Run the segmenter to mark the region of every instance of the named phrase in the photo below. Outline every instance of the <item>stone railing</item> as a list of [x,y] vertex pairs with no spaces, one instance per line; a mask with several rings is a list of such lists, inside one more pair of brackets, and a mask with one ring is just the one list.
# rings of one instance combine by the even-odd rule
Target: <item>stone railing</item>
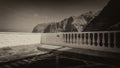
[[86,44],[84,45],[96,46],[105,47],[116,48],[120,48],[120,32],[83,32],[79,33],[63,33],[63,38],[65,43],[70,44],[74,44],[83,45]]
[[120,31],[99,31],[97,32],[72,32],[56,33],[46,33],[42,35],[42,44],[48,44],[55,45],[66,46],[76,48],[92,49],[93,50],[107,51],[114,52],[119,52],[120,54]]

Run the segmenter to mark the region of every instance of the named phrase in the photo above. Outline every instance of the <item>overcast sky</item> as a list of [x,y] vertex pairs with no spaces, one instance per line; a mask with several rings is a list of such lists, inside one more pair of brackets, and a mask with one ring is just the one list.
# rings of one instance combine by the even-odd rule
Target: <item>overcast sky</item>
[[26,32],[31,32],[34,26],[38,25],[36,24],[45,23],[54,22],[63,20],[63,19],[68,17],[71,16],[77,16],[88,11],[96,11],[100,10],[106,5],[109,0],[0,0],[0,29],[1,33],[3,30],[4,32],[9,31]]

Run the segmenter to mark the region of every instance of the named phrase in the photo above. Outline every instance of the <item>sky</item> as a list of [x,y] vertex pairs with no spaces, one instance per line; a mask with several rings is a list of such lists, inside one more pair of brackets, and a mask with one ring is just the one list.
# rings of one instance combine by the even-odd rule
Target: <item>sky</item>
[[104,6],[108,3],[109,0],[0,0],[0,32],[11,32],[9,31],[16,32],[32,32],[33,28],[38,24],[45,23],[57,22],[62,20],[68,17],[73,16],[78,16],[83,13],[90,11],[97,11],[102,10]]

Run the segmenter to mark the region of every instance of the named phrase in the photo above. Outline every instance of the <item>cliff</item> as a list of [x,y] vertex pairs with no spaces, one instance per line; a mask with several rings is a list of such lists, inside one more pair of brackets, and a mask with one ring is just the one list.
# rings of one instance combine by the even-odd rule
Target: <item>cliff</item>
[[95,12],[89,11],[89,12],[82,14],[78,16],[73,16],[66,18],[63,20],[59,22],[45,23],[36,25],[33,30],[33,32],[47,33],[62,32],[79,32],[83,31],[83,30],[89,22],[93,19],[98,15],[100,11],[99,12]]
[[46,31],[44,31],[47,27],[49,24],[50,23],[42,23],[44,24],[39,24],[34,27],[32,32],[38,33],[41,32],[39,33],[44,33]]
[[110,0],[108,3],[103,9],[99,15],[90,22],[90,24],[88,24],[86,28],[85,27],[84,31],[110,31],[115,30],[113,31],[118,30],[120,30],[120,1],[118,0]]

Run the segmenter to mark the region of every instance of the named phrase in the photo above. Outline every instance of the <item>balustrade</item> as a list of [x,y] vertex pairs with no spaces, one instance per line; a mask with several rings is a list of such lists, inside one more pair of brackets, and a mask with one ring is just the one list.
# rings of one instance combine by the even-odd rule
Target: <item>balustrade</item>
[[107,32],[77,32],[79,33],[75,32],[73,32],[69,33],[71,32],[65,33],[63,34],[64,42],[66,42],[68,44],[72,44],[81,45],[86,46],[84,45],[94,46],[107,47],[114,48],[115,47],[120,48],[120,32],[111,31],[109,32],[105,31]]

